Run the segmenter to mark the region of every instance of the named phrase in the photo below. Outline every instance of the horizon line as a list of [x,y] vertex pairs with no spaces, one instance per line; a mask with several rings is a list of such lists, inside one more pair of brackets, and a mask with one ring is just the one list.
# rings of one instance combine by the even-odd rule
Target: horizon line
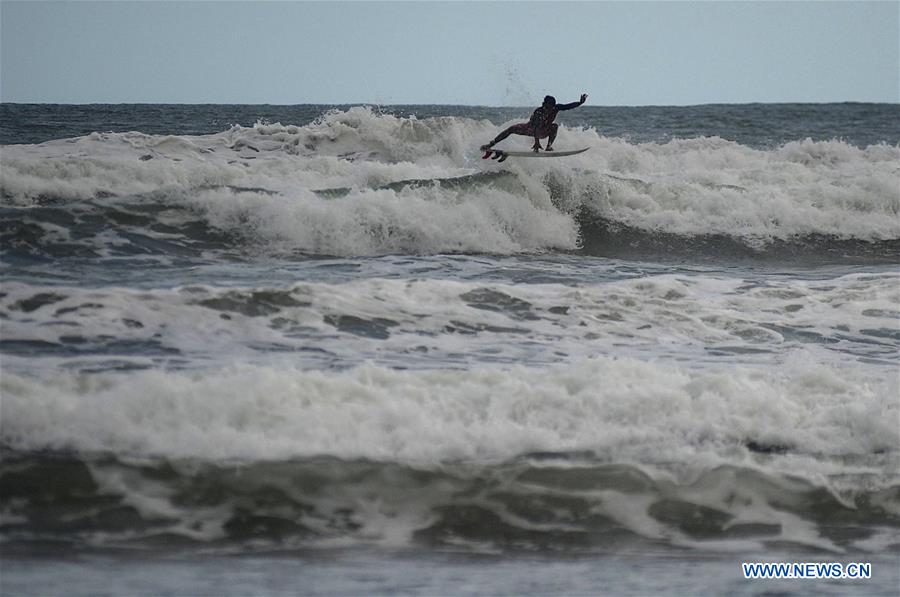
[[[0,105],[78,106],[116,106],[139,105],[178,106],[260,106],[297,107],[301,106],[368,107],[388,106],[393,107],[410,107],[433,106],[479,108],[531,108],[533,104],[511,105],[468,104],[456,103],[426,103],[344,102],[303,102],[299,103],[245,102],[232,103],[206,102],[176,102],[142,101],[104,102],[97,101],[87,102],[52,102],[30,101],[12,101],[0,100]],[[847,104],[900,105],[900,99],[893,101],[850,100],[828,101],[771,101],[723,102],[719,101],[681,104],[662,104],[658,103],[640,104],[585,104],[581,107],[616,108],[686,107],[719,106],[784,105],[843,105]]]

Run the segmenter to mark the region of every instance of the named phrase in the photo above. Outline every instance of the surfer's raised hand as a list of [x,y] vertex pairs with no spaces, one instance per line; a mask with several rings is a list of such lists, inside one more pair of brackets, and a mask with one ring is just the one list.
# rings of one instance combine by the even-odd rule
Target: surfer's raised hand
[[580,104],[582,105],[585,103],[588,96],[586,93],[582,93],[580,99]]

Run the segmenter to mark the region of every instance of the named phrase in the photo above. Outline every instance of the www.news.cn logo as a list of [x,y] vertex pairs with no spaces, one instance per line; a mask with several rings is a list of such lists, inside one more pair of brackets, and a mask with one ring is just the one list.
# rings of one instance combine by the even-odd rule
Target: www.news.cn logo
[[765,563],[753,563],[743,562],[742,566],[744,577],[750,579],[871,579],[871,563],[852,563],[844,564],[836,562],[782,563],[775,562]]

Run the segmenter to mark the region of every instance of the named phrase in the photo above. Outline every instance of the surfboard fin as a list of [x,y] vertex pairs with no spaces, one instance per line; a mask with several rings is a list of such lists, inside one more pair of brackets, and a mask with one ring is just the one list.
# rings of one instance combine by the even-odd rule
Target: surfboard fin
[[502,162],[506,160],[509,156],[505,151],[497,150],[487,149],[481,159],[487,159],[498,160],[498,162]]

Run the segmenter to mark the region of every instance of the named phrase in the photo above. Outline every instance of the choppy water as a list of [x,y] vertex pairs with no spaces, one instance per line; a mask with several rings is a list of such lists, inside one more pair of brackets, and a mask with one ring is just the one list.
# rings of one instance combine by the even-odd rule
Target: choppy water
[[[221,555],[242,554],[277,568],[264,554],[315,554],[350,548],[394,571],[372,585],[320,585],[318,592],[444,592],[446,584],[406,586],[417,550],[431,567],[456,570],[445,554],[476,558],[471,575],[502,563],[516,574],[531,567],[523,553],[565,567],[562,558],[596,557],[614,575],[621,555],[639,567],[668,569],[645,558],[675,558],[710,580],[709,590],[748,590],[737,563],[755,553],[872,561],[887,570],[900,558],[900,273],[900,107],[893,105],[768,105],[677,108],[584,108],[564,113],[557,148],[591,147],[585,154],[556,160],[482,161],[476,147],[530,110],[437,106],[385,108],[302,106],[3,106],[0,110],[1,400],[0,526],[6,556],[88,549],[106,554],[203,555],[215,570]],[[866,584],[803,584],[786,588],[891,592],[897,577],[881,575]],[[519,592],[508,580],[485,577],[487,592]],[[9,586],[26,586],[34,564],[27,557]],[[540,585],[550,592],[589,592],[592,584]],[[630,592],[657,592],[660,576],[634,585]],[[102,580],[103,563],[81,562],[89,577]],[[730,553],[734,576],[709,558]],[[43,589],[69,586],[61,575]]]

